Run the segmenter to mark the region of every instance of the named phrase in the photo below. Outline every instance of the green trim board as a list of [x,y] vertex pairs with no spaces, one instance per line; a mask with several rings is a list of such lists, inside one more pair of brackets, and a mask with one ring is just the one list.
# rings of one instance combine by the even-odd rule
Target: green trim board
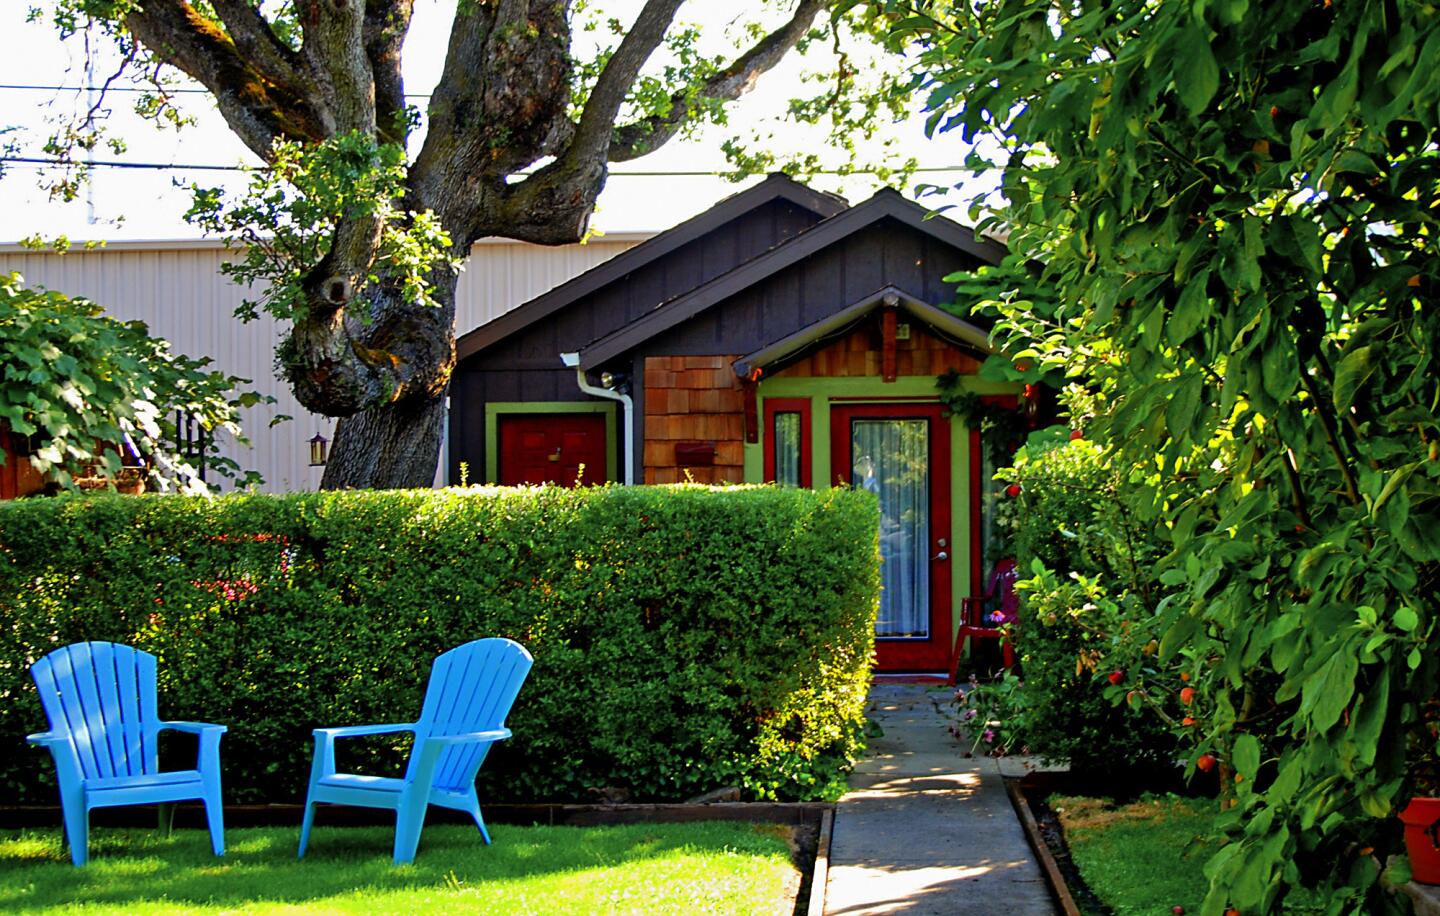
[[[757,391],[757,414],[763,418],[766,398],[808,398],[811,402],[812,481],[816,487],[836,485],[831,465],[830,408],[833,402],[882,403],[894,399],[939,399],[935,376],[903,376],[888,384],[877,377],[783,378],[761,379]],[[952,465],[951,509],[953,541],[957,548],[956,556],[971,557],[973,512],[979,509],[970,505],[971,458],[968,427],[958,418],[952,418],[950,425]],[[982,582],[971,582],[971,565],[968,561],[952,572],[952,644],[961,622],[961,601],[983,586]],[[748,483],[762,483],[767,430],[762,425],[758,443],[747,443],[744,450],[744,480]],[[1018,394],[1021,388],[1017,385],[968,377],[961,378],[962,389],[979,394]]]
[[618,480],[618,440],[616,410],[617,404],[594,401],[575,401],[571,402],[487,402],[485,406],[485,483],[494,484],[498,477],[499,439],[498,435],[499,417],[503,415],[539,415],[599,413],[604,415],[606,435],[606,481],[613,482]]

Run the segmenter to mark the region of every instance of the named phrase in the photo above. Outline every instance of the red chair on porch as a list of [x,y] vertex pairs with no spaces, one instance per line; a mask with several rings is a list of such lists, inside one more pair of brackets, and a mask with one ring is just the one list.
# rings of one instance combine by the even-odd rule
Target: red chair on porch
[[[1008,670],[1015,667],[1014,649],[1002,628],[1018,620],[1019,604],[1015,588],[1018,572],[1015,560],[1007,558],[997,562],[987,582],[984,594],[962,599],[962,623],[958,630],[949,665],[950,683],[954,683],[959,664],[967,642],[979,639],[1000,639],[1004,664]],[[972,641],[969,648],[973,653],[974,645]]]

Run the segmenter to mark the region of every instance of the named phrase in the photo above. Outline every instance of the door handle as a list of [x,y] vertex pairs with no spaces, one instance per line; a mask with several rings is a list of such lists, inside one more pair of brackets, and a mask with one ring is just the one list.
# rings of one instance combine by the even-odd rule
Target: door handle
[[942,550],[933,557],[934,560],[941,561],[946,561],[949,559],[949,555],[947,551]]

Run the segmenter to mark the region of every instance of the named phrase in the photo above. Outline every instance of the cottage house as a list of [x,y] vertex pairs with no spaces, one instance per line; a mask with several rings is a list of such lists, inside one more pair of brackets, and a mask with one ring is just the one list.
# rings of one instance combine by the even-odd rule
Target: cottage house
[[451,393],[448,480],[459,481],[463,461],[470,479],[507,484],[554,482],[732,483],[769,481],[798,486],[854,485],[876,491],[881,502],[884,589],[877,633],[879,670],[940,671],[948,665],[960,604],[981,583],[990,483],[979,432],[942,409],[936,378],[954,369],[969,392],[1012,399],[1014,390],[974,375],[988,350],[987,330],[939,306],[955,300],[947,274],[999,262],[1005,248],[886,189],[854,207],[781,176],[773,176],[460,337]]

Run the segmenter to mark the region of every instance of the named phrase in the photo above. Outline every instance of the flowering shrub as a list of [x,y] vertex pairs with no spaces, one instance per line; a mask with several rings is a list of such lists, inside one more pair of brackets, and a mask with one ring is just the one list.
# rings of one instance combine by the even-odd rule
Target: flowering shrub
[[1068,762],[1073,769],[1113,772],[1119,767],[1153,770],[1169,768],[1176,753],[1176,737],[1163,719],[1141,713],[1149,694],[1134,691],[1141,680],[1160,681],[1145,621],[1154,617],[1146,604],[1154,586],[1147,575],[1154,548],[1113,497],[1120,480],[1104,460],[1100,446],[1059,429],[1035,434],[1000,476],[1020,490],[1002,517],[1019,562],[1020,623],[1012,633],[1024,678],[1008,675],[995,683],[979,684],[965,697],[966,715],[975,714],[968,731],[977,738],[975,745],[995,754],[1025,750],[1053,762]]

